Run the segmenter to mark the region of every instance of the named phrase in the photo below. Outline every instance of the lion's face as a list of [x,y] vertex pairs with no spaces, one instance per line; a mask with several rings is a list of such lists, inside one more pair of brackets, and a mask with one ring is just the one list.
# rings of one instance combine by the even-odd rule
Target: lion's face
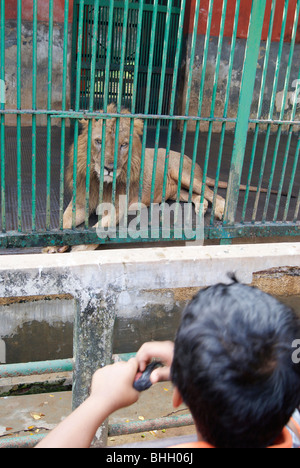
[[[119,135],[117,147],[116,146],[116,118],[106,120],[105,145],[104,178],[104,182],[108,183],[112,183],[113,179],[114,167],[116,167],[116,175],[118,179],[122,172],[127,172],[127,166],[129,145],[130,127],[130,118],[121,118],[119,122]],[[103,127],[103,120],[102,119],[93,122],[92,136],[92,167],[100,180],[102,147]],[[140,146],[140,137],[143,127],[143,122],[137,119],[134,121],[133,144],[133,152],[138,144]],[[108,108],[108,113],[115,113],[116,111],[114,107],[110,106]],[[127,113],[127,111],[122,111],[122,113]]]

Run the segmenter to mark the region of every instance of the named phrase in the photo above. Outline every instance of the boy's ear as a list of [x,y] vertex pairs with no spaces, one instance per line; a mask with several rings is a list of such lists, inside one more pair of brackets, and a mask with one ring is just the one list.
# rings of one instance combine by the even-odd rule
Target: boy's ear
[[179,391],[176,386],[173,391],[173,406],[174,408],[178,408],[183,402],[183,400],[180,393],[179,392]]

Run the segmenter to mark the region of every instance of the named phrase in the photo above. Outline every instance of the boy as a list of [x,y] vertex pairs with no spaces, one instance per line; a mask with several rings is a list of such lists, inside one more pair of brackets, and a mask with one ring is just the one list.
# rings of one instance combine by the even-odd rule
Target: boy
[[151,375],[152,383],[171,377],[174,387],[173,403],[176,408],[183,400],[189,408],[196,424],[199,442],[189,447],[257,448],[262,447],[292,447],[292,437],[285,427],[296,409],[300,404],[300,365],[292,361],[293,341],[300,338],[300,322],[291,309],[257,289],[234,282],[229,285],[220,284],[200,291],[185,309],[174,345],[170,342],[159,343],[155,342],[143,345],[135,358],[126,363],[119,363],[97,371],[93,379],[90,396],[87,401],[40,443],[38,447],[77,446],[89,446],[98,427],[112,412],[135,402],[139,396],[132,386],[138,372],[143,372],[152,358],[159,358],[166,364],[166,368],[157,368]]

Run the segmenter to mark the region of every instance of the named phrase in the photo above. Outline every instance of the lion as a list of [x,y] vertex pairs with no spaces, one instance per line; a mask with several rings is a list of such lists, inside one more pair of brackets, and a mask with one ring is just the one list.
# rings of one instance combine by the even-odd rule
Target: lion
[[[120,201],[126,193],[127,181],[127,168],[130,133],[130,118],[121,117],[119,121],[119,140],[117,162],[115,196],[115,218],[113,222],[118,224],[123,216],[126,208]],[[81,121],[83,128],[78,140],[77,181],[76,208],[76,227],[85,222],[86,204],[86,180],[88,120]],[[92,129],[89,211],[90,215],[96,212],[99,200],[99,186],[101,166],[102,133],[103,119],[93,120]],[[129,198],[128,206],[135,206],[138,202],[142,147],[141,137],[143,133],[144,124],[142,120],[135,118],[134,123],[131,163]],[[103,203],[112,203],[113,178],[115,161],[115,144],[116,118],[107,119],[106,127],[103,196]],[[181,156],[178,152],[170,151],[165,196],[165,200],[177,200],[178,184],[178,178]],[[151,189],[155,148],[147,148],[145,152],[142,200],[143,205],[150,206],[151,200]],[[155,204],[162,202],[163,194],[163,184],[165,165],[166,149],[160,148],[157,153],[157,160],[154,199]],[[192,160],[188,156],[184,156],[181,180],[180,201],[188,202],[191,179]],[[194,173],[192,199],[196,213],[199,213],[202,189],[203,173],[200,167],[196,162]],[[204,193],[204,201],[203,212],[206,213],[208,206],[208,202],[213,203],[214,194],[208,185],[214,185],[214,180],[207,178]],[[73,186],[73,163],[74,143],[69,150],[69,163],[66,176],[67,182],[71,190]],[[72,229],[72,213],[73,201],[72,199],[63,216],[63,229]],[[215,209],[215,217],[220,220],[224,217],[225,200],[217,194]],[[52,253],[62,253],[68,250],[68,246],[61,247],[47,247],[43,252]],[[71,251],[95,250],[99,245],[89,245],[73,246]],[[108,227],[112,221],[109,214],[102,218],[102,227]],[[107,109],[108,114],[116,114],[116,108],[114,104],[110,104]],[[125,115],[130,112],[124,109],[120,112]],[[98,222],[94,227],[98,228]]]

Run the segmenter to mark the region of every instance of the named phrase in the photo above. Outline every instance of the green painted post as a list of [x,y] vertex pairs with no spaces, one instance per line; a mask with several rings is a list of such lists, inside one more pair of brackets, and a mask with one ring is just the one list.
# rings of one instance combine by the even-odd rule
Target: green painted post
[[[5,210],[6,198],[5,167],[5,114],[0,114],[0,139],[1,145],[0,149],[1,165],[1,210],[2,232],[6,232],[6,208]],[[1,81],[0,86],[3,86],[3,83],[5,83],[5,0],[1,0],[0,9],[0,79]],[[4,99],[0,99],[0,109],[3,110],[5,109],[5,104]],[[0,90],[0,94],[4,91],[2,90],[4,89]]]
[[233,152],[231,162],[231,167],[228,185],[224,218],[223,225],[234,225],[237,206],[243,166],[248,130],[249,119],[256,74],[263,23],[266,4],[266,0],[255,0],[252,5],[252,9],[249,28],[247,45],[239,102]]

